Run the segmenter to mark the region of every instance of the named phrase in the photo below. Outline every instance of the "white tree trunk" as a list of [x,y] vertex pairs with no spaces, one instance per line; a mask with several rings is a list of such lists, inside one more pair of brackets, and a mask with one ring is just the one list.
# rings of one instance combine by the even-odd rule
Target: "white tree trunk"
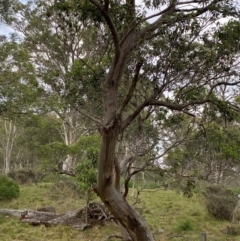
[[[76,112],[70,108],[68,108],[65,113],[64,120],[62,126],[64,142],[66,146],[70,146],[75,144],[77,139],[77,135],[76,116]],[[67,155],[67,156],[63,162],[62,169],[63,173],[72,172],[75,166],[75,157],[72,155]]]
[[9,173],[10,169],[10,164],[12,152],[14,142],[16,135],[16,131],[17,129],[15,124],[11,121],[4,120],[4,124],[6,136],[5,157],[4,155],[4,173],[7,174]]

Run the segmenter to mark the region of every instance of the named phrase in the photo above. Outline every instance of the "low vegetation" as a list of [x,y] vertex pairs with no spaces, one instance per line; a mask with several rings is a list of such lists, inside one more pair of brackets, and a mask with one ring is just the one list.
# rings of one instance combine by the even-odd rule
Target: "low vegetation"
[[223,220],[231,220],[232,214],[237,202],[237,196],[232,190],[225,188],[221,186],[215,186],[208,186],[206,189],[206,193],[205,193],[207,201],[206,200],[206,205],[207,209],[212,215],[218,219]]
[[0,201],[9,200],[14,199],[12,198],[17,198],[19,195],[19,187],[17,183],[11,179],[5,176],[0,176]]
[[[132,195],[132,189],[129,195],[128,200],[142,215],[149,225],[157,241],[166,241],[171,240],[175,241],[200,240],[201,234],[206,232],[209,240],[214,241],[238,241],[240,237],[236,227],[229,224],[229,221],[222,221],[217,219],[207,211],[206,204],[206,197],[199,192],[194,193],[191,198],[184,197],[183,194],[172,190],[163,190],[157,189],[143,189],[138,197]],[[102,241],[111,235],[115,234],[119,234],[119,229],[114,222],[95,226],[91,229],[84,231],[75,230],[68,226],[44,227],[46,226],[32,226],[25,223],[21,223],[18,219],[0,215],[0,223],[1,227],[0,240],[9,241],[17,240],[20,241],[41,241],[45,240],[52,241],[73,241],[77,240],[86,241]],[[36,209],[43,206],[54,206],[57,213],[64,213],[67,211],[74,210],[85,206],[85,199],[79,195],[78,189],[70,188],[61,181],[55,184],[49,183],[42,183],[27,185],[20,185],[20,196],[16,199],[9,201],[0,201],[1,208],[18,209]],[[113,238],[109,240],[116,241],[120,239]],[[96,201],[101,201],[96,198]]]

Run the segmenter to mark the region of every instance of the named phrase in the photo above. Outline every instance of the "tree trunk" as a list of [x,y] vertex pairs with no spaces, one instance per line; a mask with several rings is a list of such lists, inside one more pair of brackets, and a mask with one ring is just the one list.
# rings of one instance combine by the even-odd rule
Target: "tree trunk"
[[16,125],[11,121],[9,121],[5,120],[4,125],[5,123],[6,140],[4,164],[4,173],[7,174],[9,173],[10,169],[10,165],[11,157],[12,153],[13,145],[16,135]]
[[141,217],[127,202],[124,198],[119,192],[116,188],[115,183],[119,181],[114,179],[115,177],[114,173],[115,151],[117,140],[119,132],[119,125],[117,121],[115,121],[113,127],[108,130],[105,129],[102,134],[102,142],[100,154],[98,173],[98,186],[96,191],[106,206],[113,215],[121,224],[127,231],[131,237],[133,241],[153,241],[154,239],[148,227],[144,221]]
[[[77,137],[76,115],[76,112],[69,107],[65,112],[64,119],[62,126],[63,132],[63,136],[64,142],[66,146],[74,145],[76,143]],[[67,156],[63,162],[62,165],[62,173],[73,173],[73,170],[75,166],[75,161],[76,157],[72,155],[67,155]]]
[[89,199],[90,193],[91,192],[87,191],[86,204],[86,209],[85,218],[85,222],[88,223],[88,217],[89,207],[89,203],[90,197]]
[[[116,148],[119,135],[122,131],[122,114],[118,104],[118,87],[124,73],[129,55],[133,49],[137,41],[137,32],[132,30],[121,44],[120,49],[116,51],[115,56],[112,61],[111,66],[103,84],[103,101],[104,111],[103,126],[101,130],[102,139],[98,167],[98,181],[96,190],[95,190],[105,205],[113,215],[118,222],[126,229],[133,241],[155,241],[150,230],[147,225],[141,217],[127,202],[121,194],[119,189],[120,177],[119,163],[116,160]],[[140,71],[141,65],[138,65],[137,72]]]

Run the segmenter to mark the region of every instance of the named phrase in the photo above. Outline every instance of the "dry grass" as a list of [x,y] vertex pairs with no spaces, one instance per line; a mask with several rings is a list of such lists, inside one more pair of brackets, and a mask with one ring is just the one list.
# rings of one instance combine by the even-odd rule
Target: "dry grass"
[[[202,232],[207,232],[208,236],[208,240],[215,241],[240,241],[240,236],[232,236],[224,234],[223,230],[227,227],[227,222],[218,221],[208,214],[204,206],[204,200],[201,195],[196,194],[191,198],[186,198],[181,194],[171,191],[159,190],[155,189],[153,190],[144,190],[140,196],[140,202],[134,206],[142,215],[149,225],[154,234],[156,241],[188,241],[200,240],[200,236]],[[0,240],[9,241],[46,241],[73,241],[77,240],[84,241],[102,241],[108,236],[112,234],[119,234],[118,227],[113,223],[103,226],[97,226],[89,230],[83,232],[75,230],[69,227],[61,226],[47,228],[44,226],[33,226],[19,222],[17,219],[0,216]],[[84,206],[84,200],[79,197],[76,192],[67,190],[67,187],[62,187],[61,190],[55,190],[51,184],[45,183],[41,184],[28,186],[21,186],[21,192],[19,198],[10,202],[4,202],[0,203],[1,208],[28,209],[35,209],[41,206],[51,205],[55,207],[58,213],[63,213],[67,211],[77,209]],[[132,203],[136,200],[130,196],[128,201]],[[118,239],[111,239],[117,241]]]

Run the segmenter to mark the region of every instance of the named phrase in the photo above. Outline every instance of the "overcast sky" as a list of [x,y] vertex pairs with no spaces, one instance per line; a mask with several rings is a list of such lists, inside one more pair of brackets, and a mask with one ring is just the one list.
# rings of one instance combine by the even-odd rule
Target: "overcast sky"
[[[2,23],[0,23],[0,35],[10,35],[8,34],[14,31],[9,27],[6,25]],[[25,3],[29,0],[19,0],[23,3]]]

